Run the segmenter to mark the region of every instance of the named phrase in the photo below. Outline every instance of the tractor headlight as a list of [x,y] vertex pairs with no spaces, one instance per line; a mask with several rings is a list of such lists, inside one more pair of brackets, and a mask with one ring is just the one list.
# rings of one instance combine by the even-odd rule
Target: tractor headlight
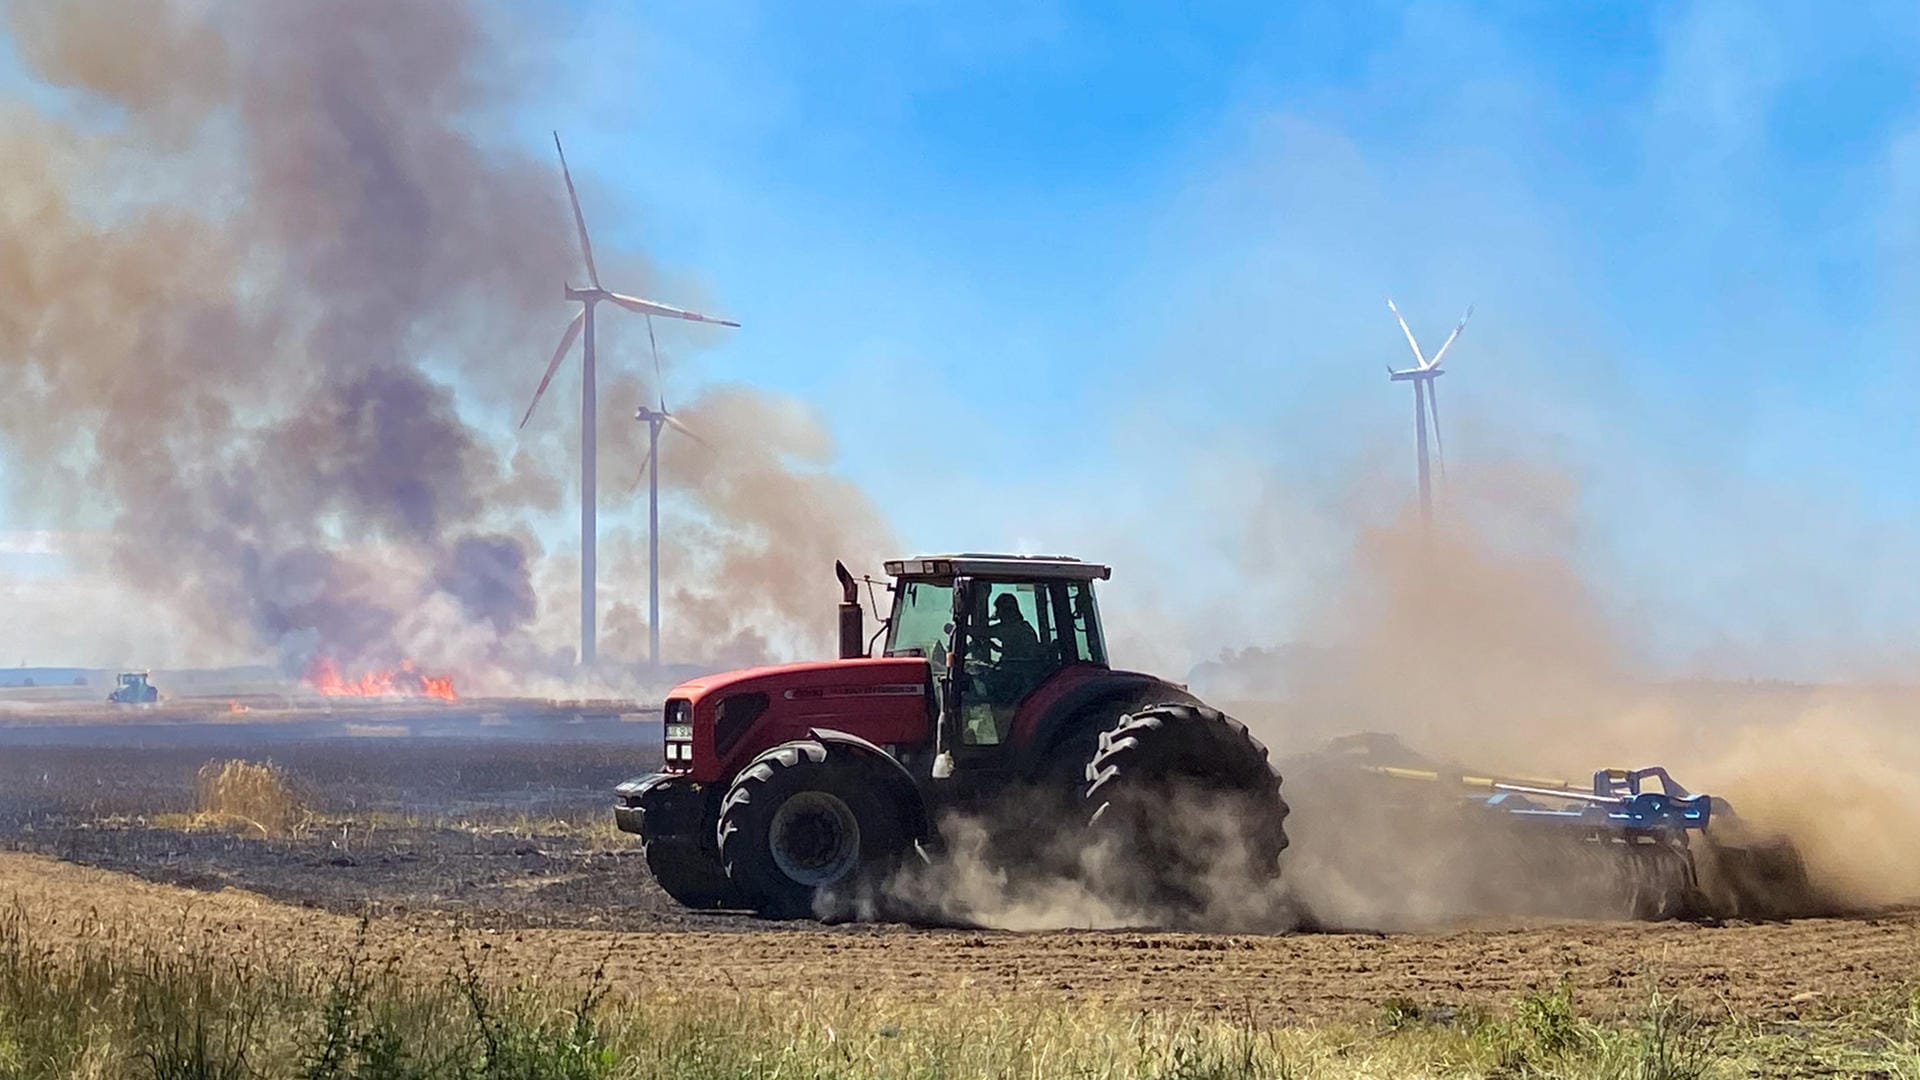
[[669,768],[680,767],[690,767],[693,761],[693,722],[691,702],[684,699],[672,699],[667,702],[664,711],[664,737],[663,757]]

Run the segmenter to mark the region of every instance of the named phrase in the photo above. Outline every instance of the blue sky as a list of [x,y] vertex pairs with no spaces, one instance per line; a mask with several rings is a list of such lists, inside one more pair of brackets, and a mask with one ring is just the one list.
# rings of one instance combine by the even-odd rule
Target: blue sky
[[[1840,20],[1811,5],[1213,5],[1189,14],[1160,5],[850,6],[824,16],[774,4],[652,7],[643,19],[580,15],[586,65],[556,91],[576,157],[626,213],[596,228],[626,230],[750,323],[687,377],[747,380],[806,398],[832,422],[845,468],[889,511],[908,547],[1048,545],[1137,560],[1120,574],[1182,582],[1122,594],[1174,609],[1196,588],[1219,646],[1285,637],[1318,576],[1348,557],[1348,493],[1366,477],[1410,484],[1405,393],[1380,373],[1405,355],[1380,299],[1392,292],[1423,337],[1438,338],[1467,302],[1479,308],[1443,388],[1453,471],[1517,460],[1559,470],[1578,490],[1574,558],[1661,667],[1743,673],[1884,670],[1909,656],[1920,595],[1906,580],[1915,548],[1913,316],[1920,181],[1919,21],[1908,7],[1866,5]],[[1218,529],[1155,522],[1125,504],[1147,484],[1177,517],[1231,516],[1259,491],[1288,493],[1274,561],[1298,561],[1249,585],[1246,567],[1220,555]],[[956,462],[950,485],[929,482],[933,458]]]
[[711,338],[671,376],[680,397],[735,380],[803,400],[835,433],[839,469],[881,506],[906,548],[1062,548],[1117,563],[1110,599],[1174,663],[1298,636],[1325,580],[1352,570],[1353,530],[1392,513],[1411,492],[1410,405],[1381,369],[1407,357],[1381,298],[1392,293],[1423,338],[1437,340],[1469,302],[1478,310],[1442,384],[1450,473],[1460,485],[1518,462],[1563,480],[1572,509],[1549,532],[1658,670],[1819,677],[1897,672],[1920,641],[1919,534],[1913,298],[1920,297],[1920,15],[1911,6],[1862,4],[1839,18],[1812,4],[1155,4],[718,3],[508,8],[511,20],[576,63],[543,59],[496,137],[542,151],[548,128],[562,129],[599,245],[643,249],[664,271],[663,296],[739,317],[743,331]]

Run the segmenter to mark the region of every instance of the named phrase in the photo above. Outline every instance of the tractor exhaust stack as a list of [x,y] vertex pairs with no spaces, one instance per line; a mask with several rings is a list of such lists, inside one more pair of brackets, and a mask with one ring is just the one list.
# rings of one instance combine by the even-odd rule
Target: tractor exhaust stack
[[843,599],[838,606],[839,656],[843,659],[864,658],[866,654],[866,644],[864,631],[864,613],[859,601],[858,584],[842,562],[836,561],[835,572],[843,590]]

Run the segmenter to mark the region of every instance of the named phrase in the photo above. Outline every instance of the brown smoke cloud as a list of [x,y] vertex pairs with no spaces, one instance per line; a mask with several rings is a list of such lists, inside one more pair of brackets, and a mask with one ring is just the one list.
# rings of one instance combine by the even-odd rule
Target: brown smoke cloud
[[[857,488],[828,470],[835,453],[832,437],[812,410],[738,386],[720,386],[683,405],[668,403],[701,442],[667,428],[661,436],[661,478],[662,502],[662,608],[675,614],[664,622],[663,652],[716,667],[753,663],[773,654],[831,655],[834,628],[821,618],[803,623],[793,612],[830,612],[840,595],[831,567],[839,558],[857,573],[874,573],[895,547],[888,525]],[[617,599],[609,617],[609,633],[627,652],[644,651],[646,598],[642,587]],[[608,548],[617,577],[645,586],[648,539],[642,530],[617,533]],[[644,451],[623,460],[618,484],[636,503],[645,499]],[[644,427],[631,437],[644,447]],[[697,502],[698,514],[682,509]]]
[[[20,60],[32,76],[67,93],[54,110],[6,103],[0,145],[10,165],[0,180],[0,428],[18,505],[35,524],[109,537],[89,568],[131,584],[202,656],[275,655],[292,672],[323,653],[348,664],[390,664],[407,654],[501,688],[570,656],[574,624],[532,522],[572,503],[577,408],[558,392],[542,403],[544,429],[516,443],[510,424],[567,315],[558,287],[579,265],[555,168],[542,157],[491,148],[470,133],[517,102],[529,72],[523,40],[510,49],[485,8],[449,0],[315,4],[21,2],[4,9]],[[831,479],[796,407],[731,390],[715,410],[791,414],[775,445],[757,448],[751,418],[724,441],[738,465],[698,465],[676,477],[700,554],[677,569],[727,573],[726,585],[677,597],[685,611],[750,597],[754,605],[681,631],[683,655],[767,653],[808,635],[827,609],[797,575],[830,581],[831,550],[844,536],[884,534],[861,494]],[[642,397],[611,349],[602,400],[603,456],[617,470],[639,454],[613,442]],[[658,277],[634,255],[602,252],[629,288],[644,289]],[[645,581],[624,565],[602,585]]]

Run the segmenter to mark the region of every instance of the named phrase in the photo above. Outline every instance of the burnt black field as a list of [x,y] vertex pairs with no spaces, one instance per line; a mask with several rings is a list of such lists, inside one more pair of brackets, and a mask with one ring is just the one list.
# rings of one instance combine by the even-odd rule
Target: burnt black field
[[[480,925],[678,926],[688,918],[652,884],[632,838],[611,829],[612,788],[659,765],[661,731],[657,713],[534,706],[518,709],[485,706],[354,708],[345,715],[285,713],[263,719],[79,715],[0,725],[0,847],[39,852],[152,880],[207,890],[238,887],[277,899],[343,912],[436,911]],[[271,763],[283,770],[301,806],[301,824],[286,835],[272,836],[196,816],[196,778],[203,765],[232,759]]]

